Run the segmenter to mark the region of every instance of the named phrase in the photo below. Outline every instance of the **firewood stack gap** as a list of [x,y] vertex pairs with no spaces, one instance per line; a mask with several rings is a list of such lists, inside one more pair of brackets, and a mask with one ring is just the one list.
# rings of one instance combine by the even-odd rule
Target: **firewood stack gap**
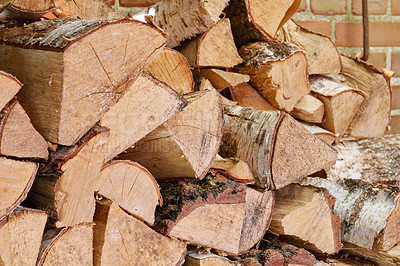
[[37,1],[0,0],[0,265],[316,265],[400,264],[400,135],[383,136],[389,123],[391,92],[389,72],[378,69],[361,60],[340,54],[329,37],[306,30],[290,19],[299,6],[300,0],[164,0],[134,16],[123,18],[103,0]]

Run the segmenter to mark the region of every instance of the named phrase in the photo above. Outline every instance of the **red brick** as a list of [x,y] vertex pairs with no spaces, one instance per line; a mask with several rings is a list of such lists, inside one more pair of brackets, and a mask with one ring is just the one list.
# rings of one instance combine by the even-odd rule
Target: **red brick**
[[122,7],[145,7],[150,6],[154,4],[155,4],[161,0],[119,0],[119,5]]
[[[376,15],[382,14],[386,14],[387,8],[387,1],[385,0],[368,0],[368,14],[378,14]],[[352,7],[352,13],[355,15],[362,15],[362,0],[353,0]]]
[[392,89],[392,109],[400,109],[400,86],[393,86]]
[[391,70],[395,72],[395,76],[398,77],[400,77],[400,54],[398,53],[393,53],[392,55],[391,66]]
[[390,122],[390,126],[391,130],[386,132],[385,134],[389,135],[394,134],[400,134],[400,116],[392,116]]
[[324,35],[331,36],[331,22],[325,21],[296,21],[299,25],[312,31],[324,34]]
[[[370,46],[400,46],[400,36],[399,31],[400,27],[400,23],[370,23],[369,28]],[[363,47],[363,31],[361,23],[341,22],[336,24],[336,46],[355,47]]]
[[300,12],[305,11],[307,8],[307,2],[306,0],[302,0],[300,5],[297,11]]
[[386,68],[386,55],[384,53],[380,53],[372,54],[370,53],[367,61],[369,62],[367,63],[373,64],[375,67],[380,68]]
[[345,14],[347,9],[347,1],[345,0],[328,0],[330,1],[324,0],[311,0],[311,10],[314,14],[331,15],[341,14]]
[[400,0],[392,0],[391,3],[392,3],[391,5],[392,15],[400,15]]

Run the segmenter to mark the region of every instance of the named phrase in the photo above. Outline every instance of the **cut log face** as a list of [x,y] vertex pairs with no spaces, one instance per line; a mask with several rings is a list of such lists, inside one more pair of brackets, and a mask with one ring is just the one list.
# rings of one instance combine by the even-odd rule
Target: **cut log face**
[[154,59],[154,60],[147,69],[154,77],[164,82],[181,95],[192,92],[194,91],[193,85],[194,81],[190,66],[188,62],[184,56],[176,50],[165,48],[158,57]]
[[93,265],[93,253],[91,252],[93,248],[93,226],[88,224],[75,225],[77,226],[58,229],[54,229],[50,230],[44,235],[37,263],[38,266],[65,265],[67,261],[69,265]]
[[122,15],[120,14],[106,3],[106,1],[102,0],[64,0],[67,8],[73,13],[73,16],[77,16],[82,18],[93,19],[109,19],[122,18]]
[[[400,264],[400,246],[398,245],[387,251],[378,250],[373,251],[351,244],[345,243],[345,244],[342,250],[345,254],[346,253],[357,256],[358,260],[361,257],[369,262],[373,262],[375,263],[370,263],[370,265],[383,265],[387,266],[396,265]],[[350,266],[351,265],[355,265],[353,262]],[[361,264],[364,265],[366,264]]]
[[331,145],[334,143],[337,138],[333,133],[322,128],[316,125],[299,121],[302,126],[303,126],[312,133],[317,136],[322,140],[328,144]]
[[160,183],[161,190],[164,201],[163,206],[156,211],[156,229],[165,234],[182,239],[192,244],[213,248],[227,253],[236,255],[246,252],[255,244],[259,242],[268,227],[274,200],[273,191],[260,192],[241,184],[222,178],[214,178],[208,175],[204,180],[196,182],[183,181]]
[[7,156],[25,158],[40,158],[47,159],[48,155],[48,146],[45,140],[36,130],[32,125],[30,119],[22,107],[17,100],[12,100],[0,113],[0,154]]
[[290,20],[277,32],[276,37],[279,41],[292,43],[305,51],[308,63],[308,74],[323,74],[340,73],[342,69],[341,60],[340,55],[335,45],[329,37],[321,34],[310,31],[296,24],[293,20]]
[[300,100],[295,106],[293,110],[290,114],[295,118],[300,119],[300,120],[312,123],[321,123],[323,122],[324,114],[324,103],[319,100],[315,97],[311,95],[304,95]]
[[8,20],[17,20],[27,22],[31,22],[39,20],[42,16],[55,8],[55,4],[54,4],[53,0],[16,0],[12,1],[2,1],[10,4],[6,6],[2,13],[2,17]]
[[245,107],[250,107],[254,109],[255,110],[271,111],[275,111],[279,110],[275,108],[252,87],[247,83],[241,83],[231,88],[231,90],[232,96],[235,101],[237,101],[238,105]]
[[242,74],[233,72],[229,72],[218,69],[200,69],[198,70],[194,70],[194,75],[196,79],[198,79],[202,77],[204,77],[210,81],[213,87],[219,91],[221,91],[227,88],[231,88],[243,83],[248,82],[250,81],[250,77],[247,75]]
[[129,161],[113,161],[103,167],[95,185],[95,192],[111,200],[134,216],[150,225],[154,224],[154,213],[157,205],[162,205],[162,200],[158,185],[153,176],[143,167],[136,163]]
[[36,261],[38,255],[42,237],[47,218],[47,214],[43,211],[36,210],[20,207],[18,207],[10,214],[6,218],[0,222],[0,265],[25,265],[32,266],[36,265]]
[[100,121],[100,125],[110,129],[110,134],[109,139],[106,144],[106,149],[102,151],[105,153],[106,161],[109,161],[116,156],[133,145],[174,115],[182,110],[187,104],[185,100],[180,97],[177,93],[170,88],[147,73],[143,73],[128,89],[120,100],[108,110]]
[[[47,140],[64,145],[72,145],[84,135],[101,117],[107,109],[121,97],[141,71],[161,52],[165,41],[164,33],[154,26],[133,20],[103,21],[65,18],[53,20],[37,22],[23,28],[3,29],[0,33],[0,38],[3,42],[0,46],[0,68],[19,77],[22,83],[26,84],[18,94],[18,98],[31,119],[34,126]],[[40,37],[37,29],[45,29],[40,31]],[[24,64],[20,64],[22,59]]]
[[182,241],[164,236],[154,231],[135,218],[127,214],[119,207],[114,203],[106,203],[100,202],[96,208],[94,235],[94,265],[130,265],[134,262],[135,265],[182,265],[186,252],[186,244]]
[[155,7],[155,12],[154,16],[156,24],[164,30],[168,34],[167,41],[167,47],[173,47],[177,46],[183,41],[199,34],[202,34],[219,21],[219,17],[224,9],[227,5],[229,0],[214,0],[210,1],[200,0],[174,0],[172,1],[160,1]]
[[304,177],[334,164],[336,159],[336,153],[332,148],[312,134],[291,117],[278,111],[255,111],[250,108],[245,108],[237,106],[225,107],[225,123],[224,128],[223,143],[221,147],[221,155],[225,157],[235,157],[248,163],[256,180],[257,185],[265,188],[274,189],[279,189]]
[[346,84],[346,80],[342,75],[335,75],[326,76],[318,75],[310,77],[310,90],[324,103],[325,109],[325,120],[319,125],[322,127],[340,136],[344,134],[364,100],[364,94],[356,88],[352,88]]
[[235,46],[231,30],[230,20],[225,18],[220,20],[217,24],[213,26],[203,34],[183,44],[178,50],[187,58],[189,63],[193,68],[204,67],[210,67],[231,68],[243,62],[242,58],[239,55],[236,46]]
[[361,90],[365,97],[365,99],[352,121],[347,131],[348,136],[358,138],[383,136],[389,123],[391,103],[391,93],[388,78],[378,70],[370,66],[363,62],[343,56],[341,57],[343,64],[343,74],[346,78],[348,85],[352,87]]
[[236,265],[236,264],[228,259],[228,258],[224,257],[211,253],[202,253],[201,251],[191,250],[186,253],[184,266],[229,266]]
[[203,178],[211,166],[211,164],[218,150],[222,136],[223,118],[222,106],[219,94],[216,90],[196,92],[185,95],[185,98],[190,104],[181,112],[177,114],[137,143],[134,147],[121,154],[118,158],[137,161],[151,172],[157,180],[165,180],[187,178],[194,178],[199,179]]
[[379,186],[357,180],[342,180],[332,181],[327,179],[317,178],[308,178],[300,183],[328,189],[330,194],[336,198],[334,208],[334,212],[340,217],[342,224],[341,230],[343,233],[342,240],[355,245],[371,250],[382,250],[387,251],[397,244],[400,240],[400,234],[399,217],[400,213],[399,192],[398,187],[392,186]]
[[233,180],[239,183],[250,184],[254,184],[255,180],[247,163],[241,160],[236,159],[232,158],[226,159],[222,158],[217,158],[218,156],[213,160],[211,168],[224,176]]
[[309,93],[307,70],[307,61],[304,52],[300,51],[296,46],[284,43],[272,41],[266,42],[257,42],[240,48],[239,52],[244,60],[244,64],[237,67],[238,72],[250,75],[250,84],[265,98],[276,108],[290,112],[301,98]]
[[0,72],[0,110],[1,110],[5,107],[8,102],[12,100],[12,99],[22,87],[22,83],[19,82],[18,79],[11,75],[5,72],[1,71]]
[[334,254],[338,252],[341,248],[340,233],[340,219],[333,211],[334,199],[329,194],[328,190],[309,186],[301,186],[297,184],[293,184],[276,191],[276,199],[270,227],[269,230],[273,234],[289,236],[285,239],[299,246],[304,247],[321,253]]
[[0,220],[1,220],[14,210],[22,201],[26,199],[27,194],[31,187],[37,172],[38,166],[36,163],[29,162],[17,161],[0,157]]

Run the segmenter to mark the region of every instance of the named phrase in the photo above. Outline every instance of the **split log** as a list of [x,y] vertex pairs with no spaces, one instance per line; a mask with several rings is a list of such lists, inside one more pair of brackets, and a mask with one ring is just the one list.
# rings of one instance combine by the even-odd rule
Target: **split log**
[[72,12],[73,16],[77,16],[82,18],[93,19],[111,19],[122,18],[122,15],[115,10],[107,4],[106,0],[66,0],[65,3],[67,8]]
[[198,80],[203,77],[207,79],[211,82],[212,86],[220,92],[225,89],[234,87],[240,84],[245,83],[250,81],[250,77],[248,75],[240,74],[240,73],[224,71],[219,69],[200,69],[198,70],[194,70],[194,76],[196,80]]
[[5,72],[1,71],[0,72],[0,110],[2,110],[7,103],[12,100],[12,99],[18,92],[21,89],[22,85],[17,78]]
[[194,91],[193,85],[194,81],[190,66],[188,62],[184,56],[176,50],[165,48],[158,57],[157,56],[147,69],[154,77],[164,82],[181,95],[192,92]]
[[111,200],[132,215],[150,225],[154,224],[154,216],[156,205],[162,205],[162,200],[158,185],[153,176],[143,167],[135,162],[127,161],[114,161],[103,166],[94,188],[96,193]]
[[269,38],[273,38],[279,29],[297,10],[301,1],[295,0],[231,0],[229,6],[225,10],[227,17],[231,19],[232,25],[232,30],[235,40],[236,45],[239,47],[247,43],[254,41],[265,40]]
[[[356,258],[361,258],[371,262],[370,265],[380,265],[385,266],[400,265],[400,246],[398,245],[394,246],[394,247],[387,251],[383,251],[381,250],[377,251],[373,251],[351,244],[345,243],[345,244],[342,250],[344,254],[350,254],[356,256]],[[349,265],[354,265],[353,263]],[[366,265],[365,263],[361,265]]]
[[[207,78],[203,77],[201,77],[200,80],[197,81],[195,85],[195,91],[200,91],[215,90],[214,86],[211,83]],[[228,106],[236,105],[238,103],[233,101],[232,101],[227,98],[221,94],[227,90],[223,91],[219,94],[221,101],[223,107]]]
[[346,78],[348,85],[354,88],[361,90],[365,97],[365,99],[352,121],[346,133],[350,137],[360,138],[369,137],[383,136],[389,123],[391,104],[391,93],[388,79],[385,74],[361,61],[342,56],[343,69],[343,73]]
[[279,110],[275,108],[252,87],[247,83],[241,83],[231,88],[231,92],[233,100],[237,101],[238,105],[245,107],[250,107],[254,109],[254,110],[275,111]]
[[[26,27],[4,28],[0,29],[0,68],[18,77],[22,83],[26,84],[18,94],[18,99],[32,120],[33,125],[47,140],[64,145],[72,145],[88,131],[101,117],[108,108],[119,99],[137,76],[161,51],[165,41],[164,33],[154,26],[133,20],[107,20],[103,21],[65,18],[32,23]],[[121,42],[126,47],[121,50]]]
[[210,168],[211,164],[217,153],[219,148],[222,136],[223,120],[223,112],[219,93],[215,90],[188,93],[184,98],[190,103],[182,112],[177,114],[145,137],[117,158],[130,160],[138,162],[151,172],[157,180],[165,180],[187,178],[191,178],[202,179]]
[[297,24],[292,20],[290,20],[277,32],[276,37],[279,41],[292,43],[302,49],[306,54],[308,65],[308,74],[323,74],[340,73],[342,69],[340,54],[337,49],[331,38],[322,34],[316,33],[302,27]]
[[256,184],[264,188],[273,189],[279,189],[304,177],[333,165],[336,160],[336,152],[328,145],[315,136],[287,114],[277,111],[254,111],[253,109],[236,106],[225,107],[225,120],[223,140],[220,153],[224,158],[234,157],[243,160],[248,163],[256,180]]
[[336,180],[345,178],[362,180],[367,182],[382,183],[397,185],[400,180],[400,135],[387,135],[387,136],[361,140],[357,141],[343,141],[342,143],[335,145],[335,148],[338,152],[338,159],[335,165],[325,170],[327,177],[331,180]]
[[241,160],[233,158],[225,159],[217,155],[213,161],[211,167],[211,171],[215,171],[222,175],[239,183],[248,184],[254,184],[255,180],[247,163]]
[[383,186],[376,184],[363,182],[360,180],[345,179],[334,181],[326,179],[309,177],[301,182],[301,184],[322,187],[328,189],[330,194],[336,198],[334,208],[334,212],[340,217],[341,221],[342,240],[351,244],[371,250],[380,250],[387,251],[397,244],[400,240],[400,234],[399,217],[400,213],[399,190],[398,186]]
[[110,129],[110,136],[103,151],[107,162],[125,150],[134,145],[134,144],[184,108],[187,104],[185,100],[180,97],[176,92],[166,85],[145,72],[139,76],[131,86],[127,90],[122,98],[106,112],[98,124]]
[[36,261],[38,255],[42,237],[47,218],[47,214],[45,212],[21,207],[18,207],[4,219],[0,223],[0,265],[25,265],[32,266],[36,265]]
[[[324,118],[324,103],[319,100],[315,97],[311,95],[307,95],[303,96],[299,101],[294,107],[294,108],[290,113],[293,117],[301,120],[304,121],[312,123],[322,123]],[[312,90],[312,86],[310,89]]]
[[12,20],[18,20],[24,22],[31,22],[40,20],[41,17],[50,11],[54,10],[56,8],[53,0],[16,0],[12,1],[4,1],[9,4],[2,10],[1,17],[7,21]]
[[156,210],[156,230],[164,234],[184,240],[191,244],[212,248],[231,254],[238,255],[246,252],[253,246],[260,241],[268,227],[274,202],[274,191],[261,192],[246,186],[224,178],[214,178],[209,175],[204,179],[200,181],[180,181],[160,183],[161,191],[164,201],[163,206]]
[[186,255],[184,266],[228,266],[237,265],[237,264],[225,257],[220,256],[212,253],[205,253],[197,250],[189,250]]
[[301,98],[309,93],[307,69],[307,61],[304,53],[295,46],[290,44],[272,41],[266,42],[257,42],[240,48],[239,52],[244,61],[243,65],[237,67],[238,72],[250,75],[250,84],[265,98],[275,107],[290,112]]
[[44,235],[36,266],[66,265],[64,264],[73,265],[79,265],[86,266],[93,265],[93,253],[91,252],[93,248],[93,226],[89,224],[81,224],[76,226],[50,230]]
[[285,236],[285,240],[297,246],[322,253],[333,254],[337,253],[342,248],[340,237],[340,219],[332,210],[335,199],[329,193],[327,189],[308,186],[303,186],[296,184],[292,184],[275,192],[276,198],[269,231],[273,234]]
[[35,178],[38,167],[37,163],[30,162],[18,161],[0,157],[0,221],[10,213],[26,198],[29,191]]
[[203,34],[182,44],[179,48],[179,50],[187,59],[192,68],[197,68],[202,67],[227,68],[231,68],[243,62],[242,58],[239,55],[232,36],[230,20],[226,18],[221,20],[209,29]]
[[325,120],[319,125],[322,127],[342,137],[364,100],[364,94],[356,88],[352,88],[345,83],[346,79],[340,75],[333,74],[328,76],[316,75],[310,77],[310,90],[324,103],[325,109]]
[[186,252],[186,244],[182,241],[164,236],[154,231],[135,218],[125,213],[121,208],[107,200],[98,201],[95,216],[94,239],[93,245],[94,251],[94,265],[130,265],[133,263],[136,265],[182,265]]
[[331,132],[324,129],[316,125],[309,123],[301,122],[299,123],[312,133],[317,136],[325,142],[330,145],[331,145],[334,143],[338,136],[337,136]]
[[36,130],[32,125],[30,119],[22,107],[16,99],[15,99],[6,105],[0,113],[0,155],[22,158],[40,158],[47,159],[48,155],[48,146],[45,140]]
[[108,130],[96,127],[86,135],[75,145],[71,147],[61,147],[55,152],[50,154],[50,158],[47,164],[42,166],[39,174],[35,181],[28,199],[31,204],[35,207],[49,211],[51,218],[56,221],[54,226],[59,227],[72,226],[82,223],[92,223],[95,209],[95,201],[94,197],[95,183],[97,179],[104,161],[104,154],[102,150],[109,134]]

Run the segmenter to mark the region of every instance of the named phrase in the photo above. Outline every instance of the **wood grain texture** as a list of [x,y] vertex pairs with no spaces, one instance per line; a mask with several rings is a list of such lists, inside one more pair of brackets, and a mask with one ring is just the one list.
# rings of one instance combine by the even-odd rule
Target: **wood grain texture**
[[0,110],[4,108],[4,107],[17,93],[21,88],[22,87],[22,83],[15,77],[3,71],[0,71]]

